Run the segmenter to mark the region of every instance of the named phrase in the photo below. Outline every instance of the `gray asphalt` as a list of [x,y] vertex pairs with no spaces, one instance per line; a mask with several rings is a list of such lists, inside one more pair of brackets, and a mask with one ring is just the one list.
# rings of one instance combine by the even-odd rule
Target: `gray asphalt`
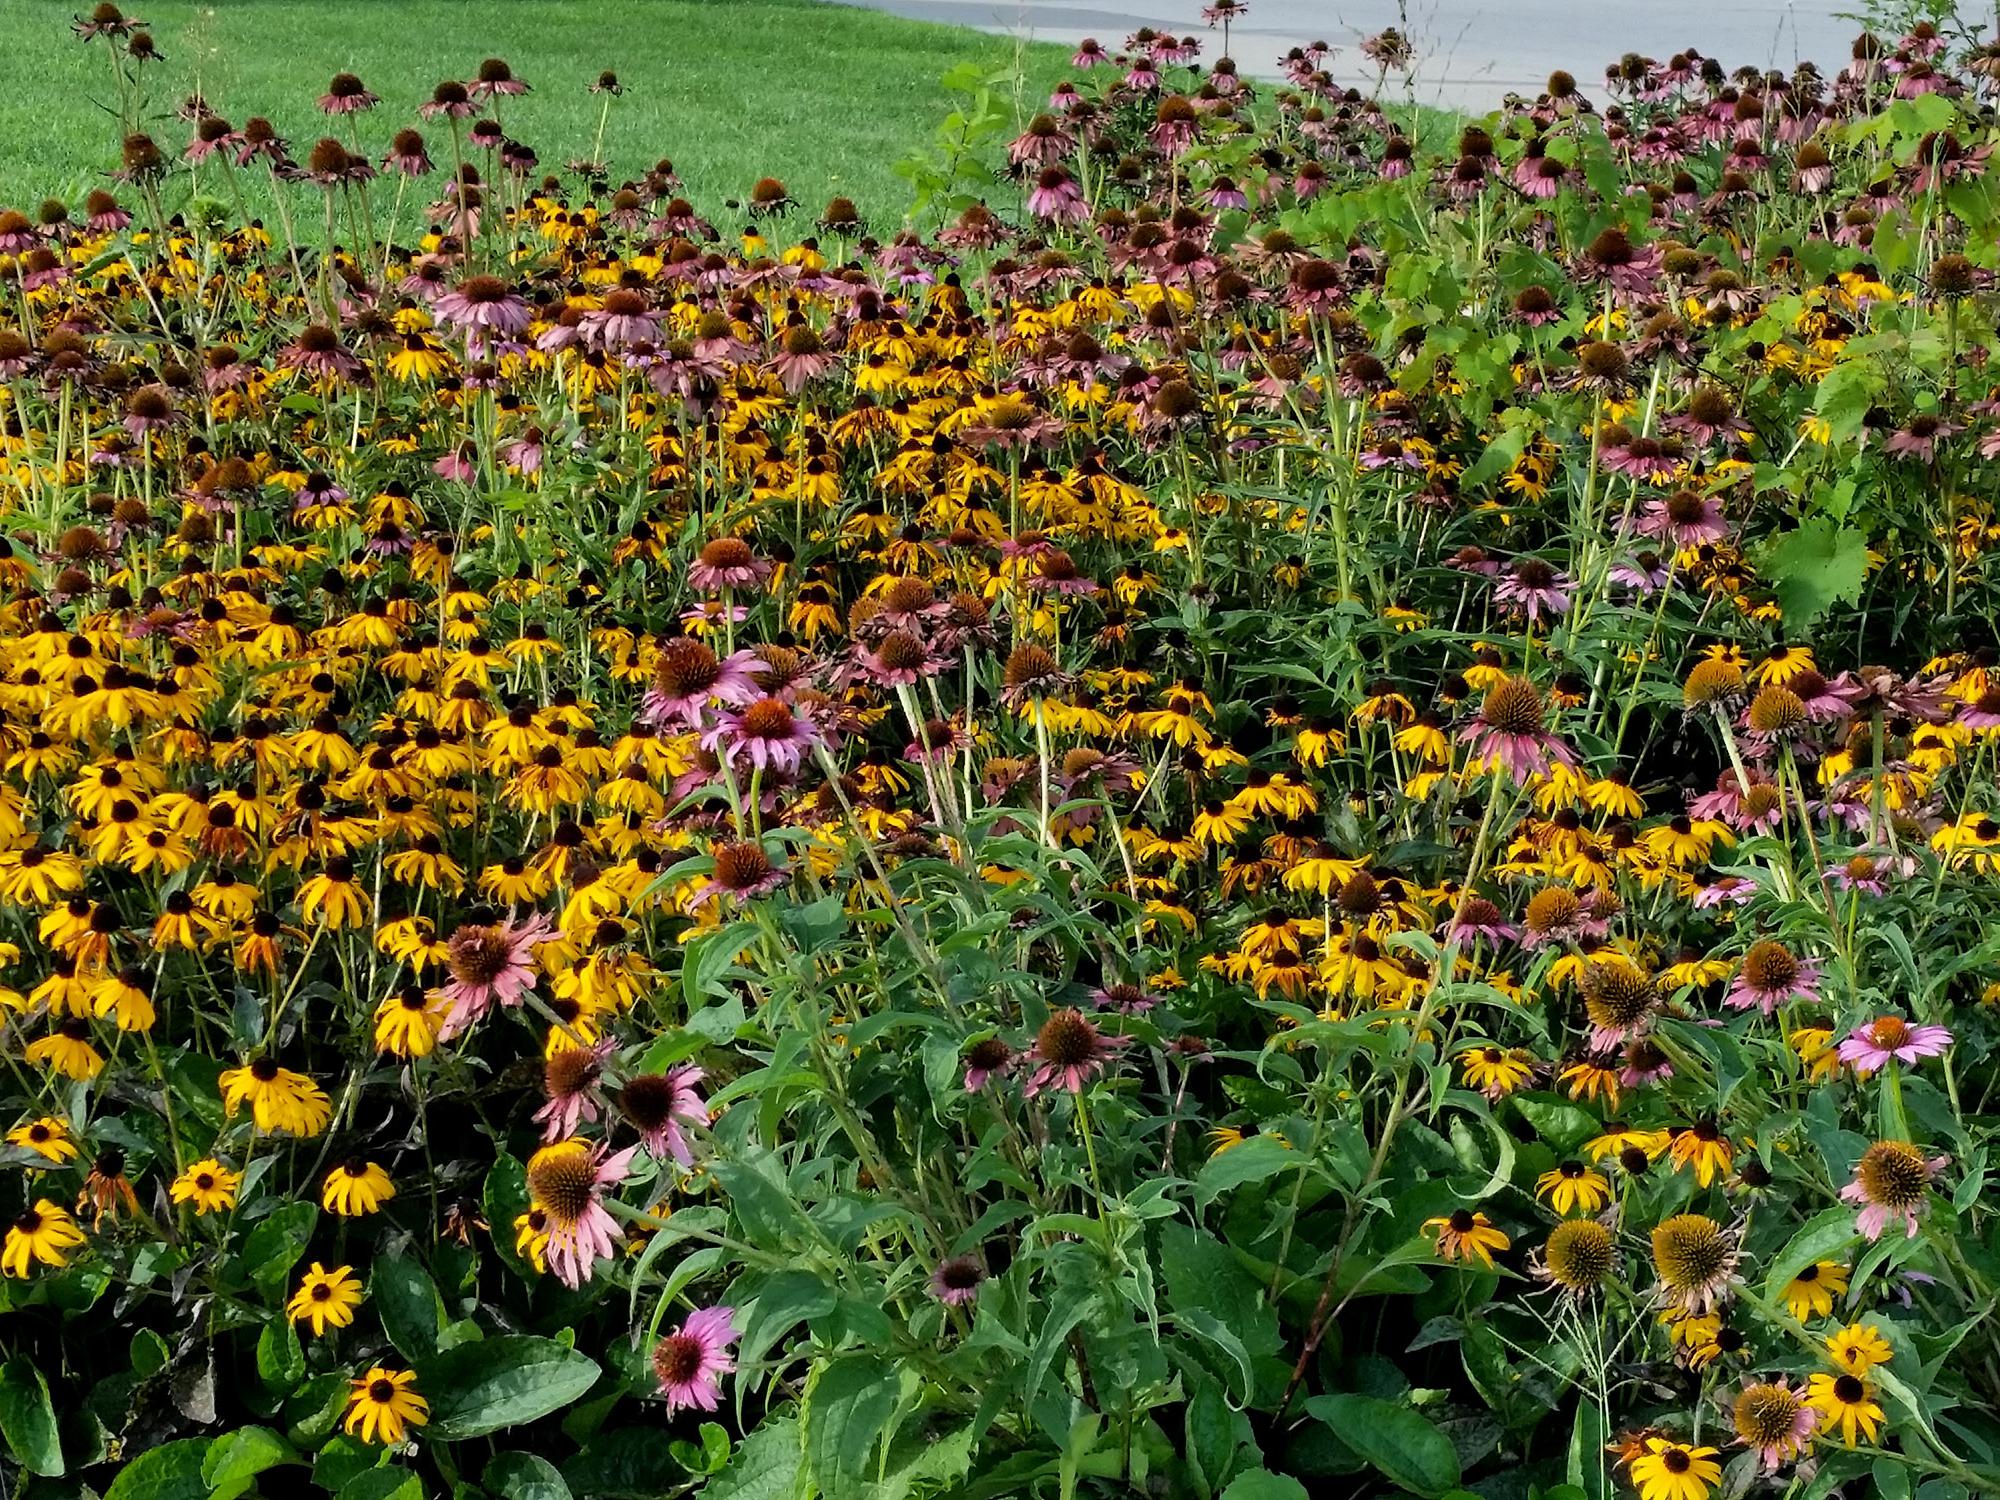
[[[1403,26],[1420,51],[1413,95],[1422,102],[1480,111],[1495,106],[1506,92],[1538,93],[1551,71],[1566,68],[1586,87],[1601,81],[1605,66],[1630,50],[1662,59],[1691,46],[1733,68],[1742,65],[1784,69],[1809,58],[1830,74],[1847,61],[1858,24],[1835,16],[1852,0],[1814,0],[1793,4],[1762,0],[1664,5],[1625,0],[1516,0],[1503,6],[1488,0],[1410,0],[1405,19],[1393,0],[1352,0],[1336,5],[1303,0],[1249,0],[1246,20],[1231,26],[1229,49],[1243,73],[1270,76],[1287,49],[1321,39],[1337,49],[1328,71],[1344,83],[1373,84],[1373,69],[1357,50],[1360,39],[1393,24]],[[1138,0],[1092,7],[1068,0],[849,0],[914,19],[960,24],[991,32],[1069,44],[1091,35],[1112,50],[1140,26],[1202,36],[1205,58],[1220,56],[1221,35],[1199,19],[1204,0]]]

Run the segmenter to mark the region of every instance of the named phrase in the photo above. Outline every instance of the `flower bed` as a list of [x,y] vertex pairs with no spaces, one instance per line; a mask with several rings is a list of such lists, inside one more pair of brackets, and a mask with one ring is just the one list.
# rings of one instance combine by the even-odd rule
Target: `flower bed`
[[[8,1101],[0,1417],[10,1494],[423,1496],[1309,1494],[1971,1497],[2000,1485],[1990,1148],[1997,957],[1995,543],[1990,46],[1866,38],[1840,73],[1731,74],[1695,55],[1617,63],[1598,108],[1566,76],[1430,149],[1299,51],[1266,88],[1174,37],[1094,46],[977,198],[954,148],[919,169],[915,228],[877,232],[843,199],[810,216],[771,178],[724,211],[587,160],[550,177],[503,126],[516,75],[492,60],[398,123],[358,78],[333,80],[315,145],[199,107],[176,159],[148,106],[143,26],[102,5],[77,31],[107,55],[126,136],[118,185],[0,218],[1,333],[0,975]],[[247,221],[246,174],[275,192],[276,222]],[[1365,47],[1386,82],[1409,48],[1389,33]],[[986,94],[941,139],[992,129]]]

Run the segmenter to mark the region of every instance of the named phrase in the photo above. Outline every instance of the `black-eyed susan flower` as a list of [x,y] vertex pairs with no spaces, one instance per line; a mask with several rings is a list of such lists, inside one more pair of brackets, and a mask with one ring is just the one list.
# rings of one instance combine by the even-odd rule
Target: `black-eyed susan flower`
[[384,1168],[378,1164],[359,1158],[352,1158],[336,1165],[328,1171],[322,1186],[322,1202],[327,1211],[346,1217],[359,1217],[377,1212],[383,1203],[396,1196],[396,1187]]
[[1830,1314],[1838,1297],[1847,1291],[1849,1280],[1848,1269],[1838,1261],[1820,1260],[1802,1269],[1783,1289],[1783,1297],[1792,1316],[1801,1322]]
[[1874,1445],[1883,1424],[1884,1412],[1877,1400],[1875,1387],[1865,1374],[1848,1373],[1832,1374],[1821,1372],[1809,1376],[1805,1401],[1818,1416],[1821,1435],[1830,1442],[1837,1434],[1842,1446],[1852,1449],[1860,1439]]
[[1434,1237],[1438,1255],[1445,1260],[1474,1261],[1492,1270],[1494,1253],[1508,1249],[1512,1241],[1505,1233],[1494,1226],[1483,1212],[1460,1209],[1447,1215],[1426,1220],[1422,1228],[1426,1236]]
[[14,1127],[5,1137],[8,1143],[41,1156],[50,1163],[58,1165],[74,1159],[81,1153],[70,1134],[68,1124],[56,1116],[42,1116]]
[[229,1168],[212,1156],[192,1163],[170,1183],[170,1194],[174,1202],[190,1204],[198,1216],[235,1208],[243,1174]]
[[328,1327],[342,1328],[352,1325],[355,1310],[363,1299],[363,1289],[349,1266],[338,1266],[329,1272],[320,1261],[314,1261],[287,1305],[287,1314],[291,1321],[308,1323],[315,1337],[323,1335]]
[[35,1263],[59,1269],[68,1263],[69,1254],[85,1244],[85,1236],[64,1209],[44,1197],[9,1221],[0,1253],[0,1269],[10,1276],[25,1278]]
[[1718,1461],[1719,1449],[1680,1442],[1661,1437],[1650,1437],[1644,1440],[1643,1451],[1629,1460],[1628,1469],[1641,1500],[1706,1500],[1722,1477],[1722,1466]]
[[232,1117],[248,1104],[257,1129],[266,1132],[282,1131],[301,1136],[316,1135],[325,1128],[331,1116],[331,1103],[322,1089],[310,1078],[281,1066],[266,1056],[243,1066],[223,1071],[218,1080],[226,1112]]
[[1603,1207],[1609,1196],[1609,1182],[1603,1175],[1577,1161],[1566,1161],[1538,1176],[1536,1183],[1536,1195],[1546,1199],[1557,1214],[1567,1216],[1573,1213],[1594,1214]]
[[396,1371],[377,1366],[350,1382],[351,1390],[342,1428],[367,1443],[402,1444],[410,1427],[429,1424],[429,1404],[415,1389],[415,1372]]

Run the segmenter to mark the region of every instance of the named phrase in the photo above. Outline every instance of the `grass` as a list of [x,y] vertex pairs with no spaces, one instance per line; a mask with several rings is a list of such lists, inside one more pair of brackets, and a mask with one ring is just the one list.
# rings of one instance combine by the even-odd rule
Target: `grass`
[[[172,109],[194,89],[232,122],[267,115],[301,155],[330,125],[314,104],[334,71],[355,71],[384,101],[363,123],[362,144],[378,162],[391,131],[409,123],[439,79],[469,79],[486,56],[501,56],[536,92],[503,102],[507,131],[540,152],[544,172],[591,152],[603,99],[586,91],[604,68],[614,69],[628,92],[612,102],[603,151],[616,179],[637,175],[663,156],[674,161],[696,203],[730,227],[721,205],[767,174],[783,179],[813,215],[833,193],[850,196],[879,227],[899,222],[912,194],[892,165],[931,137],[951,105],[941,75],[961,61],[1009,72],[1022,109],[1038,109],[1066,64],[1062,50],[810,0],[232,0],[222,4],[135,0],[126,9],[147,19],[165,62],[148,70],[150,128],[165,150],[178,153],[192,133]],[[117,159],[116,95],[104,42],[80,43],[69,31],[71,5],[18,2],[0,6],[0,46],[15,87],[0,94],[0,202],[28,207],[52,193],[72,199],[102,183]],[[439,122],[423,126],[433,160],[449,172],[449,132]]]

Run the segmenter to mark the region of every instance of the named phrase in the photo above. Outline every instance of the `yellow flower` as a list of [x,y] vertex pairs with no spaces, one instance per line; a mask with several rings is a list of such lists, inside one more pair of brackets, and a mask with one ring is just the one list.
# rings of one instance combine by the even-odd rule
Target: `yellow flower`
[[346,1327],[352,1323],[355,1309],[363,1299],[363,1292],[350,1267],[340,1266],[329,1272],[316,1260],[303,1279],[299,1289],[287,1304],[287,1314],[293,1322],[310,1322],[314,1336],[323,1335],[327,1327]]
[[1721,1477],[1721,1465],[1716,1461],[1719,1450],[1712,1447],[1683,1444],[1657,1437],[1645,1439],[1645,1452],[1631,1459],[1630,1474],[1642,1500],[1704,1500]]
[[1807,1403],[1821,1415],[1820,1431],[1829,1441],[1837,1429],[1844,1446],[1851,1449],[1856,1445],[1857,1435],[1872,1445],[1876,1441],[1884,1415],[1881,1407],[1875,1402],[1873,1385],[1864,1376],[1844,1373],[1839,1375],[1816,1373],[1808,1381]]
[[1699,1187],[1706,1187],[1718,1177],[1727,1175],[1733,1160],[1734,1148],[1712,1123],[1702,1122],[1673,1132],[1669,1155],[1675,1170],[1692,1167]]
[[1846,1291],[1849,1283],[1847,1269],[1840,1263],[1822,1260],[1804,1269],[1788,1283],[1784,1290],[1784,1297],[1791,1315],[1801,1322],[1831,1313],[1836,1297]]
[[347,1217],[363,1216],[377,1211],[381,1203],[396,1196],[395,1186],[385,1170],[379,1164],[354,1159],[336,1166],[329,1171],[323,1185],[322,1202],[328,1211]]
[[1491,1046],[1467,1049],[1458,1057],[1467,1084],[1495,1099],[1517,1090],[1531,1078],[1535,1062],[1533,1055],[1521,1049],[1504,1050]]
[[0,1252],[0,1269],[10,1276],[25,1278],[35,1260],[58,1269],[66,1264],[68,1252],[85,1244],[85,1238],[68,1213],[48,1199],[40,1199],[10,1222]]
[[375,1011],[374,1041],[379,1050],[399,1057],[414,1058],[426,1056],[435,1049],[447,1005],[436,994],[412,983],[384,999]]
[[216,1158],[206,1158],[192,1164],[170,1184],[170,1195],[176,1203],[193,1203],[197,1216],[235,1207],[242,1174],[227,1168]]
[[331,1104],[323,1090],[309,1078],[282,1067],[269,1058],[261,1058],[245,1066],[223,1072],[218,1079],[227,1114],[232,1117],[248,1102],[259,1131],[286,1131],[299,1136],[314,1136],[326,1127],[331,1115]]
[[1511,1244],[1509,1237],[1491,1224],[1484,1213],[1460,1209],[1449,1215],[1427,1220],[1423,1226],[1424,1234],[1436,1236],[1438,1255],[1447,1260],[1477,1260],[1490,1270],[1493,1266],[1493,1252],[1506,1250]]
[[7,1133],[6,1139],[10,1144],[32,1151],[57,1164],[74,1159],[81,1153],[70,1137],[66,1123],[57,1117],[44,1116],[18,1126]]
[[428,1403],[414,1389],[415,1374],[409,1371],[393,1371],[379,1366],[370,1369],[365,1376],[351,1381],[352,1391],[344,1424],[345,1431],[365,1441],[394,1445],[403,1442],[408,1426],[422,1426],[428,1423]]
[[1536,1185],[1537,1195],[1546,1197],[1557,1213],[1566,1217],[1573,1212],[1596,1213],[1609,1198],[1609,1182],[1603,1175],[1577,1161],[1566,1161],[1555,1168],[1539,1175]]
[[1828,1355],[1835,1364],[1850,1374],[1863,1375],[1876,1366],[1889,1363],[1894,1352],[1873,1323],[1855,1322],[1829,1336],[1825,1343]]

